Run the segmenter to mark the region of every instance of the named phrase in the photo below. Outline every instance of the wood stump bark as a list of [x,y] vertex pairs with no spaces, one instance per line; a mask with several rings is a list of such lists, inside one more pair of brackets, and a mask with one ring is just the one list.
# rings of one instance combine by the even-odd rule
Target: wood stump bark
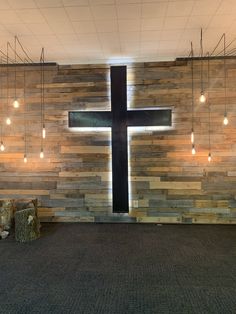
[[15,212],[15,237],[16,241],[22,242],[26,242],[34,240],[40,237],[40,225],[36,210],[35,208],[27,208]]

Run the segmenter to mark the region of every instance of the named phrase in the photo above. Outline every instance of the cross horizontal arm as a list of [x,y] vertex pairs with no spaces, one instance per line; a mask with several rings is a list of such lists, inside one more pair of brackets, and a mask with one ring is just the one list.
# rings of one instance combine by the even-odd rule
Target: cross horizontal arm
[[127,111],[127,126],[141,126],[139,127],[146,126],[171,126],[171,109],[167,109],[153,110],[149,109],[151,110],[133,110]]
[[107,111],[98,111],[90,112],[73,111],[69,112],[69,127],[111,127],[112,125],[112,116],[111,112]]

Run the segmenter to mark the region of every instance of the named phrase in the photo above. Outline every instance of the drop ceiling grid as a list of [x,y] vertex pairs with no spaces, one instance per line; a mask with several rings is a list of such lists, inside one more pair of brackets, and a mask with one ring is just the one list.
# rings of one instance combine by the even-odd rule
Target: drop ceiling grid
[[38,61],[41,46],[45,47],[47,61],[56,61],[60,63],[85,63],[108,62],[113,59],[140,61],[171,59],[188,55],[191,40],[199,51],[199,42],[200,28],[203,27],[205,51],[212,48],[224,31],[229,39],[236,37],[236,0],[178,0],[174,1],[168,0],[48,0],[0,0],[0,24],[1,48],[5,46],[7,40],[11,41],[16,33],[34,58]]

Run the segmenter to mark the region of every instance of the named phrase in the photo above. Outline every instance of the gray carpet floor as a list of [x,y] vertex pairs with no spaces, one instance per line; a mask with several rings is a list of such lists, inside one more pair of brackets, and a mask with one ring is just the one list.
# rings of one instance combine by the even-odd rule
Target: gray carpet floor
[[165,225],[161,226],[154,225],[122,224],[71,224],[42,224],[42,237],[38,240],[26,244],[16,243],[13,236],[0,241],[0,313],[14,313],[31,314],[36,313],[121,314],[198,313],[236,313],[236,226]]

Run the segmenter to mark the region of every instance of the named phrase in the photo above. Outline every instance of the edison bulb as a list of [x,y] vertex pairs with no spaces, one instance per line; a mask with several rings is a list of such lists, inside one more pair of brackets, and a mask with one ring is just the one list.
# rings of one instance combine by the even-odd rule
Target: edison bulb
[[192,147],[192,155],[195,155],[196,153],[196,151],[194,145]]
[[17,109],[17,107],[18,109],[20,105],[18,100],[16,98],[13,103],[13,107]]
[[43,159],[44,157],[44,153],[42,149],[40,153],[40,158]]
[[228,121],[229,123],[227,116],[225,116],[223,122],[224,125],[228,125]]
[[44,140],[46,137],[46,130],[44,126],[42,130],[42,136]]
[[11,119],[8,117],[6,120],[6,124],[9,125],[11,124]]
[[3,142],[1,142],[0,149],[2,152],[6,149],[5,148]]
[[194,132],[192,130],[191,135],[191,142],[193,145],[194,141]]
[[199,98],[200,103],[205,103],[206,101],[206,97],[203,92],[202,92]]
[[24,155],[24,163],[27,163],[27,157],[28,156]]
[[209,153],[208,156],[208,162],[211,162],[212,156],[211,158],[211,153]]

